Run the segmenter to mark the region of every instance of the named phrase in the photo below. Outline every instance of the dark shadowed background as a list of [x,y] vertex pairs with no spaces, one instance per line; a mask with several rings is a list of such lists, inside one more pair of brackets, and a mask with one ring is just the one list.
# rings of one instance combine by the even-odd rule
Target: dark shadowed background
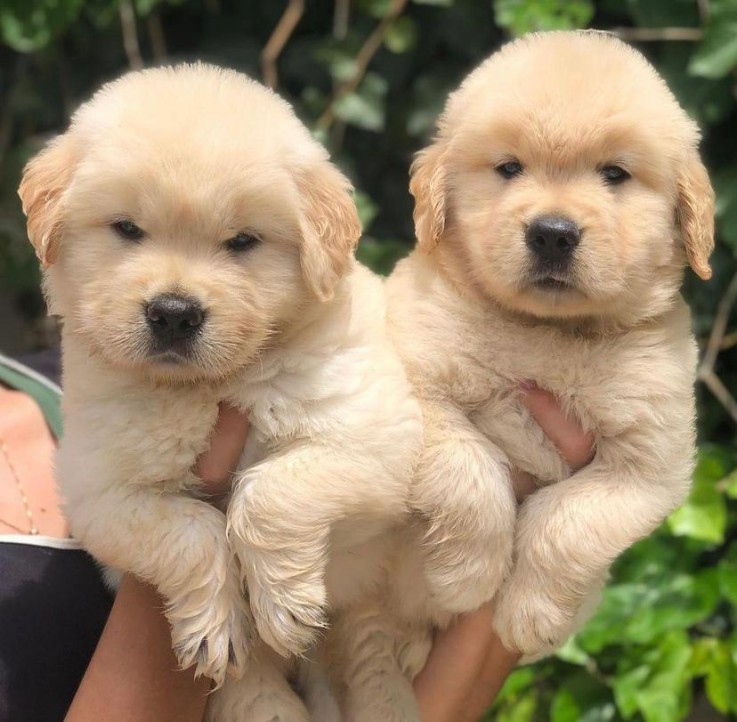
[[50,137],[64,129],[74,108],[102,83],[130,69],[197,58],[237,68],[263,80],[285,95],[355,183],[365,234],[358,255],[375,270],[385,274],[413,243],[408,174],[412,154],[430,138],[433,122],[450,88],[506,39],[533,30],[581,27],[609,29],[637,46],[653,61],[704,132],[703,152],[718,193],[718,244],[713,258],[714,278],[706,284],[689,275],[684,290],[694,310],[695,330],[705,353],[699,381],[700,453],[692,497],[654,536],[629,551],[617,564],[599,614],[556,658],[514,672],[489,719],[514,722],[694,721],[737,719],[737,402],[737,320],[732,308],[737,294],[737,0],[285,0],[0,0],[0,350],[11,355],[55,344],[56,328],[45,316],[36,261],[26,237],[16,191],[23,163]]

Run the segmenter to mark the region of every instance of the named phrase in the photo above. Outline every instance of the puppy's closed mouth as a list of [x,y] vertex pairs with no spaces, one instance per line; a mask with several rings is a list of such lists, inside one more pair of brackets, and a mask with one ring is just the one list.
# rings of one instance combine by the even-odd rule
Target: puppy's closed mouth
[[165,364],[180,365],[189,363],[189,359],[187,355],[173,350],[168,350],[161,352],[154,352],[150,354],[149,359],[157,363]]
[[532,279],[532,286],[536,289],[544,291],[554,291],[561,292],[578,290],[571,282],[551,276],[543,277]]

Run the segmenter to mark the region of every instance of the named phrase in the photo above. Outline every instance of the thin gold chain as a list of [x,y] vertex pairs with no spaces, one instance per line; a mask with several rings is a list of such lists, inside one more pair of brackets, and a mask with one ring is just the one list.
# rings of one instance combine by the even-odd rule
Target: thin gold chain
[[[34,521],[32,510],[23,485],[8,452],[7,448],[1,436],[0,438],[0,451],[4,457],[8,467],[15,482],[21,498],[29,524],[29,529],[26,533],[33,535],[38,535],[39,533]],[[19,531],[23,531],[20,528],[13,524],[4,520],[0,520],[5,524]]]

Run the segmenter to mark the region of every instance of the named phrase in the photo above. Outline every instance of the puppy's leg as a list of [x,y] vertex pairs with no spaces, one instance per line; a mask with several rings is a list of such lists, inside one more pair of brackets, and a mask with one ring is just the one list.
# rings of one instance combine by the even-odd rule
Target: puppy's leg
[[249,469],[237,481],[228,510],[228,530],[232,548],[246,577],[249,597],[260,635],[274,649],[282,655],[302,654],[313,641],[317,630],[325,626],[326,591],[324,577],[327,561],[331,524],[355,514],[395,520],[405,512],[406,479],[393,479],[375,457],[362,456],[359,451],[348,457],[340,448],[302,443]]
[[688,486],[689,464],[685,463],[685,472],[674,486],[636,477],[637,465],[617,469],[595,460],[591,465],[564,481],[538,491],[526,500],[520,509],[516,542],[516,561],[512,576],[500,592],[496,608],[495,625],[505,646],[533,657],[558,647],[582,620],[577,617],[582,604],[600,584],[608,568],[618,555],[636,541],[650,533],[679,502]]
[[222,688],[213,693],[208,702],[204,722],[310,722],[310,716],[305,706],[287,680],[289,663],[261,644],[254,652],[243,676],[239,679],[227,678]]
[[123,569],[154,585],[166,600],[166,616],[171,626],[173,647],[183,668],[195,665],[195,674],[208,676],[222,684],[228,666],[237,671],[244,664],[249,645],[250,612],[240,590],[239,576],[226,543],[224,515],[205,502],[174,494],[159,494],[146,487],[109,487],[94,494],[89,490],[71,506],[72,532],[98,560],[118,569]]
[[427,403],[423,408],[425,428],[425,443],[411,493],[411,505],[427,521],[427,531],[424,542],[426,560],[425,569],[432,602],[444,611],[455,613],[470,611],[492,598],[509,571],[513,545],[516,505],[507,462],[503,453],[476,429],[466,416],[457,408]]
[[298,669],[299,689],[313,722],[344,722],[326,666],[326,662],[324,658],[324,641],[321,641],[317,648],[304,658],[298,660]]
[[345,610],[337,614],[327,640],[332,677],[338,681],[337,688],[345,722],[420,722],[419,710],[410,680],[424,664],[430,645],[429,628],[424,634],[411,624],[399,625],[379,603]]

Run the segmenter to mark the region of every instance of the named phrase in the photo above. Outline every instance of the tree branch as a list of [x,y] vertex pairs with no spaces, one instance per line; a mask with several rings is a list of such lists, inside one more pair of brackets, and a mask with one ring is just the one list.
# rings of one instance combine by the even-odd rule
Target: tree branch
[[139,46],[136,23],[135,11],[131,0],[119,0],[119,9],[124,47],[128,61],[129,67],[133,70],[141,70],[144,66]]
[[702,28],[688,27],[639,28],[637,27],[623,27],[621,28],[614,28],[610,32],[623,40],[632,42],[673,41],[698,42],[703,36]]
[[347,34],[349,24],[350,8],[350,0],[335,0],[334,14],[333,19],[333,37],[337,40],[344,40]]
[[335,120],[334,109],[336,102],[353,92],[358,86],[365,75],[371,61],[381,46],[391,25],[404,10],[409,0],[392,0],[386,13],[374,30],[368,37],[356,56],[354,74],[343,83],[339,85],[325,110],[318,119],[316,125],[317,129],[327,130]]
[[278,78],[276,63],[278,58],[304,13],[305,5],[304,0],[289,0],[286,8],[265,46],[261,54],[261,60],[262,76],[266,85],[274,90],[277,86]]
[[697,378],[709,388],[731,416],[737,423],[737,402],[729,391],[716,374],[714,368],[720,350],[723,346],[727,327],[732,310],[737,300],[737,272],[733,277],[726,291],[719,304],[703,359],[698,370]]
[[167,56],[167,49],[164,31],[159,12],[156,10],[148,15],[146,22],[153,55],[154,59],[160,63],[165,61]]

